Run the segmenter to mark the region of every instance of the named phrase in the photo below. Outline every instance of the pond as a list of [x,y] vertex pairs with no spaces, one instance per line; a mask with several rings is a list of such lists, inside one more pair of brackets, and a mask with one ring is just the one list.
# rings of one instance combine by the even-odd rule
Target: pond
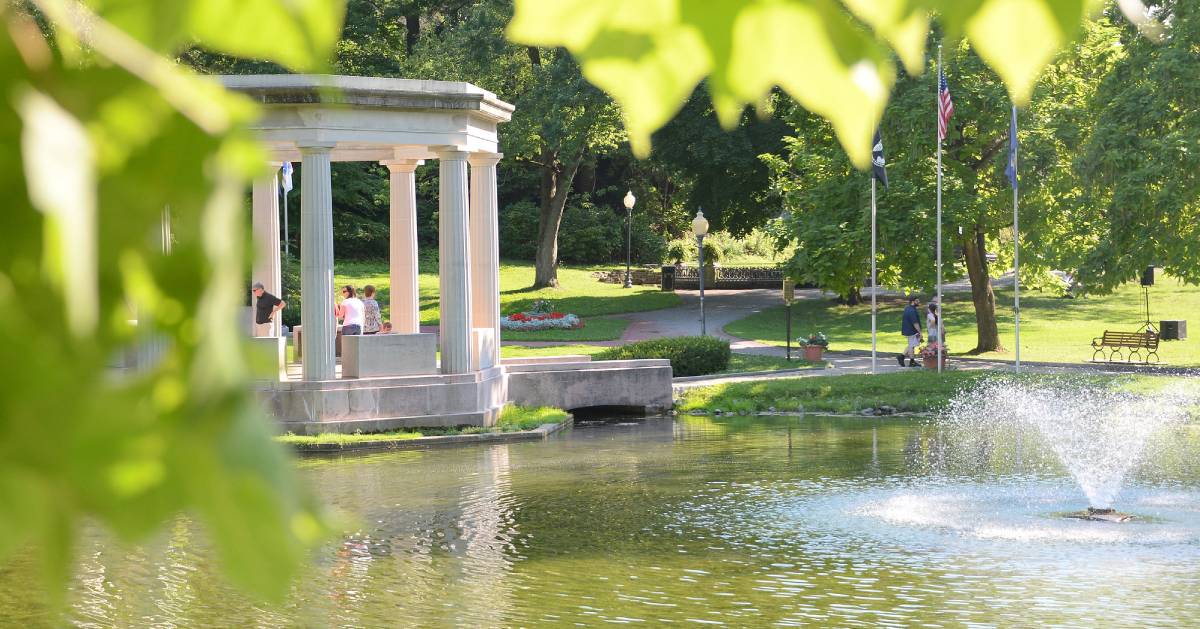
[[[1060,519],[1056,514],[1087,505],[1071,477],[1056,465],[1001,465],[982,452],[973,466],[947,466],[941,453],[951,437],[924,419],[806,417],[662,418],[575,428],[543,442],[302,459],[298,466],[323,499],[356,516],[359,527],[320,550],[282,607],[257,605],[226,585],[199,528],[181,519],[149,544],[127,548],[94,531],[83,541],[66,622],[89,627],[258,627],[509,626],[671,622],[745,626],[1092,626],[1200,626],[1200,473],[1196,430],[1186,426],[1172,429],[1173,451],[1137,469],[1122,492],[1119,506],[1140,516],[1126,525]],[[0,571],[0,626],[57,626],[29,592],[33,568],[19,560]]]

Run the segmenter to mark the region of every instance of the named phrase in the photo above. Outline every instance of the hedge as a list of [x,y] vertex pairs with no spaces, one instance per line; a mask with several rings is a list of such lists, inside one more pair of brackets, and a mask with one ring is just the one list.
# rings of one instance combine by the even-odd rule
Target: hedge
[[611,348],[593,355],[594,360],[669,359],[675,376],[695,376],[721,372],[728,368],[731,353],[729,342],[712,337],[700,337],[692,336],[647,340]]

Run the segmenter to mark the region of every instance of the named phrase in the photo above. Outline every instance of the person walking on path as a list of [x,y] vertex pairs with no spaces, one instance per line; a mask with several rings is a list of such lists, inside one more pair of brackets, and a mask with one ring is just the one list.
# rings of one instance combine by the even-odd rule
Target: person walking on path
[[350,285],[345,285],[342,290],[343,299],[339,306],[339,310],[342,321],[342,335],[358,335],[362,333],[364,318],[364,304],[357,296],[356,289]]
[[915,350],[920,344],[922,339],[920,317],[918,308],[920,304],[918,296],[910,296],[908,305],[903,312],[901,332],[907,339],[907,347],[903,354],[896,356],[900,366],[904,366],[906,356],[908,359],[908,366],[913,367],[918,366],[914,358]]
[[930,342],[942,343],[943,331],[938,304],[934,301],[929,304],[926,319],[926,328]]
[[268,337],[273,336],[274,327],[272,322],[276,313],[286,307],[286,302],[265,291],[264,285],[260,282],[255,282],[252,287],[252,292],[256,299],[255,322],[255,337]]
[[379,333],[382,327],[381,311],[379,303],[375,298],[376,288],[372,285],[366,285],[363,290],[364,320],[362,333],[365,335],[373,335]]

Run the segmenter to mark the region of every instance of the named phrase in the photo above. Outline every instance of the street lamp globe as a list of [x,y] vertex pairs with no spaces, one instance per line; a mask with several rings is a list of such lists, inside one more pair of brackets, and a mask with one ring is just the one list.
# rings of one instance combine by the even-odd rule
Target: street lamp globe
[[698,211],[692,222],[692,232],[698,237],[702,237],[706,235],[709,227],[709,223],[701,211]]
[[632,288],[631,263],[631,244],[632,222],[632,212],[636,199],[630,189],[623,198],[623,204],[627,211],[626,229],[627,233],[627,253],[625,278],[623,288]]

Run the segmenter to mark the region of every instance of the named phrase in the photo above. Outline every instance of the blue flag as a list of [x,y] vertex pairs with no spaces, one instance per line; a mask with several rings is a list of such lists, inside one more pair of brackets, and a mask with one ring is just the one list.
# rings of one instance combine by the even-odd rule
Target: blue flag
[[293,188],[293,183],[292,178],[293,170],[291,162],[283,162],[281,174],[282,188],[285,193],[291,191]]
[[1018,150],[1019,144],[1017,130],[1017,111],[1014,104],[1012,110],[1010,128],[1010,137],[1007,166],[1005,170],[1006,175],[1015,190],[1018,186],[1018,177],[1017,170]]

